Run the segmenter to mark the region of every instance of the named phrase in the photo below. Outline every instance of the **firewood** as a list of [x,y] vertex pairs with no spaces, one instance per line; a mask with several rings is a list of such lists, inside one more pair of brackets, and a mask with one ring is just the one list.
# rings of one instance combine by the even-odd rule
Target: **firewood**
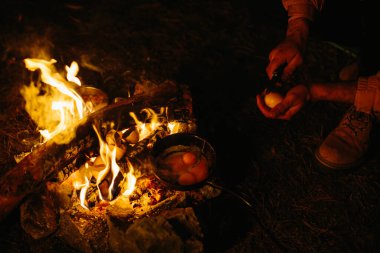
[[57,144],[54,138],[41,145],[28,155],[0,178],[0,221],[4,219],[14,208],[16,208],[25,197],[35,191],[48,180],[70,163],[82,152],[96,145],[97,139],[93,132],[92,125],[107,121],[113,121],[129,123],[127,118],[130,111],[138,111],[146,107],[156,105],[164,105],[169,99],[178,95],[178,90],[175,84],[167,81],[164,85],[160,85],[156,87],[148,93],[139,94],[118,103],[112,104],[93,113],[80,122],[75,126],[62,132],[59,137],[66,135],[67,131],[76,131],[76,135],[74,139],[67,144]]
[[53,173],[59,171],[74,160],[80,152],[91,147],[96,140],[95,138],[88,135],[81,139],[73,141],[70,145],[59,145],[52,142],[46,142],[27,156],[13,168],[0,178],[0,220],[4,219],[8,213],[12,211],[24,198],[26,196],[36,191],[41,187],[42,183],[47,181],[51,177]]

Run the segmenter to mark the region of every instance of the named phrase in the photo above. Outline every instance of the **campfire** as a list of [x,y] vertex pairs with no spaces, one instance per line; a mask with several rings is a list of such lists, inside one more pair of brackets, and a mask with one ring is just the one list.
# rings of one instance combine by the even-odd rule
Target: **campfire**
[[[179,191],[166,186],[154,175],[155,163],[150,152],[157,141],[176,133],[196,133],[196,120],[193,115],[191,95],[187,86],[168,81],[158,84],[146,81],[136,84],[129,97],[116,99],[111,102],[106,93],[95,87],[83,86],[79,76],[79,66],[75,61],[65,68],[65,75],[55,68],[56,60],[24,59],[25,66],[33,75],[33,80],[22,88],[21,93],[25,100],[25,109],[38,127],[41,137],[30,152],[16,155],[17,165],[0,179],[0,219],[4,219],[14,209],[19,207],[22,228],[32,238],[38,240],[53,236],[57,237],[72,247],[84,252],[149,252],[152,247],[173,252],[173,247],[191,252],[202,252],[202,232],[191,206],[218,195],[220,191],[206,185],[194,190]],[[186,230],[187,236],[183,238],[178,230]],[[179,227],[170,225],[175,220]]]

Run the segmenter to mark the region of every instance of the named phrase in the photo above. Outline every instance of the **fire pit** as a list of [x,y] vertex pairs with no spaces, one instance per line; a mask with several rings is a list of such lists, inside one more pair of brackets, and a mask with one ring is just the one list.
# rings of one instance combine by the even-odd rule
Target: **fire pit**
[[[151,152],[154,143],[174,133],[196,133],[196,121],[192,115],[191,94],[185,85],[179,85],[169,81],[148,87],[142,83],[136,84],[135,93],[131,96],[109,105],[88,103],[80,96],[75,84],[80,84],[80,80],[76,77],[77,70],[72,70],[73,64],[67,68],[67,80],[57,76],[52,64],[55,62],[36,59],[28,59],[24,61],[29,70],[41,70],[41,80],[46,94],[59,95],[60,100],[50,99],[42,102],[50,101],[52,110],[58,111],[58,123],[54,113],[50,115],[57,127],[51,131],[41,130],[44,140],[40,143],[13,168],[0,179],[0,218],[3,219],[15,208],[20,206],[22,227],[27,234],[37,240],[55,236],[74,248],[84,252],[149,252],[154,248],[161,251],[186,250],[186,252],[202,252],[202,231],[191,205],[218,196],[221,190],[205,185],[198,189],[179,191],[169,188],[154,175],[155,165]],[[33,100],[27,102],[27,108],[31,113],[36,110],[32,94],[37,94],[35,89],[43,86],[32,84],[22,90],[24,98]],[[44,117],[42,125],[47,126],[47,121]],[[32,119],[41,119],[31,114]],[[183,237],[184,230],[188,236]]]

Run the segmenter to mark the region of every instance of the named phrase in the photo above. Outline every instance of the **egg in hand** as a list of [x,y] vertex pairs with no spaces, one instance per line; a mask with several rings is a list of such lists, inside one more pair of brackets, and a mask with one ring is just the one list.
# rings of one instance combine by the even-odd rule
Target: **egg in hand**
[[270,108],[272,108],[276,106],[278,104],[283,100],[283,96],[279,93],[271,91],[272,92],[268,92],[270,93],[265,94],[264,99],[265,104]]

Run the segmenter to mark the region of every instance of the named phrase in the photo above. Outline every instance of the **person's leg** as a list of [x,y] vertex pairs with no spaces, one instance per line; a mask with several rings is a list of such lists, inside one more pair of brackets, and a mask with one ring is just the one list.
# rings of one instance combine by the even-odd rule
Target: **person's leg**
[[[329,26],[337,32],[337,37],[345,31],[352,32],[353,36],[353,43],[358,45],[358,69],[348,67],[347,72],[339,74],[346,74],[346,78],[350,79],[358,75],[362,77],[359,80],[354,104],[344,116],[338,127],[331,132],[316,151],[315,155],[317,160],[325,167],[333,170],[346,169],[352,168],[357,166],[363,161],[369,146],[370,138],[373,124],[375,120],[380,118],[380,74],[375,73],[380,70],[380,54],[379,39],[376,34],[379,28],[378,15],[378,9],[374,5],[373,1],[365,0],[355,1],[356,6],[347,2],[348,5],[355,8],[348,8],[348,15],[352,17],[347,21],[346,30],[341,31],[337,28],[333,26]],[[357,25],[350,23],[352,21],[356,21]],[[340,21],[340,16],[337,17]]]
[[332,170],[337,170],[350,169],[358,166],[363,162],[369,146],[370,142],[371,131],[377,115],[380,115],[380,72],[377,73],[379,74],[368,77],[361,77],[358,82],[354,104],[344,116],[339,125],[332,131],[318,148],[315,153],[315,156],[318,162],[325,168]]

